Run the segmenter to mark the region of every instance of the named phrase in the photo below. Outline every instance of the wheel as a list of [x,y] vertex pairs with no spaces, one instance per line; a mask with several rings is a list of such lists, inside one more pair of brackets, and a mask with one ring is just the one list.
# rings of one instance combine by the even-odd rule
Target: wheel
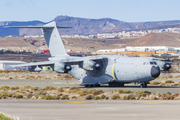
[[112,87],[112,83],[109,83],[109,87]]
[[112,87],[116,87],[116,84],[114,83],[113,82]]
[[120,87],[124,87],[124,83],[120,83]]
[[144,87],[147,88],[147,83],[146,84],[145,82]]
[[100,84],[95,84],[95,87],[100,87]]
[[121,87],[121,83],[117,83],[117,87]]
[[142,88],[146,88],[147,87],[147,83],[144,82],[140,84],[141,89]]

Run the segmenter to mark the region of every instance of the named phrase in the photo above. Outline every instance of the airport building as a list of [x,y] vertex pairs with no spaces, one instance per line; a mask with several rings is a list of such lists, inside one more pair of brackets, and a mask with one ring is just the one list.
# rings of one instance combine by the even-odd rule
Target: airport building
[[16,65],[21,64],[26,62],[16,61],[0,61],[0,70],[18,70],[19,69],[24,70],[28,70],[28,67],[13,67],[10,65]]
[[137,47],[126,47],[127,51],[174,51],[174,47],[164,46],[141,46]]
[[118,49],[113,49],[99,50],[96,52],[114,52],[129,51],[135,51],[139,52],[150,51],[175,51],[173,50],[179,51],[180,49],[180,48],[171,47],[167,46],[141,46],[135,47],[127,46],[129,47]]

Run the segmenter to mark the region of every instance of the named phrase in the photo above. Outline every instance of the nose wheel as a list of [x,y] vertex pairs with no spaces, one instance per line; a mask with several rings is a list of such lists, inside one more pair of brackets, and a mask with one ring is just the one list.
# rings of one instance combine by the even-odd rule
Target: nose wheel
[[147,87],[147,83],[145,82],[144,82],[140,84],[141,89],[142,88],[146,88]]

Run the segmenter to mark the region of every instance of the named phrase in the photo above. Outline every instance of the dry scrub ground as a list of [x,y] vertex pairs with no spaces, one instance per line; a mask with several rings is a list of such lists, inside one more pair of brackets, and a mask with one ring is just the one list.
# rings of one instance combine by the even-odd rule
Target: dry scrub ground
[[177,92],[177,94],[171,94],[170,92],[164,93],[152,93],[149,91],[142,91],[134,92],[134,93],[129,90],[116,90],[109,92],[104,92],[100,89],[81,89],[76,87],[66,88],[56,87],[48,86],[44,88],[27,86],[21,87],[14,87],[4,86],[0,88],[0,99],[6,99],[13,100],[17,99],[32,100],[180,100],[180,96]]
[[26,80],[24,79],[31,80],[48,80],[46,79],[51,80],[60,80],[58,79],[64,80],[68,80],[75,79],[75,78],[68,74],[60,74],[56,72],[52,71],[47,71],[35,72],[23,71],[25,70],[21,71],[11,71],[5,70],[7,71],[0,71],[0,80],[8,80],[6,79],[10,80],[8,79],[13,80]]

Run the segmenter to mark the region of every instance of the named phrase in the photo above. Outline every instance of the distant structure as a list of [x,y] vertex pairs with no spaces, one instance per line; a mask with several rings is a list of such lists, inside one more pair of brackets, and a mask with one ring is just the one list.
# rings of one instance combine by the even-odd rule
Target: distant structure
[[99,50],[96,52],[117,52],[128,51],[132,51],[136,52],[135,51],[139,52],[142,51],[140,52],[149,51],[179,51],[180,49],[180,48],[175,47],[163,46],[139,46],[135,47],[127,46],[129,47],[118,49],[109,49]]
[[129,47],[118,49],[109,49],[99,50],[96,52],[91,54],[93,54],[93,55],[110,54],[126,54],[131,56],[144,57],[149,57],[154,56],[161,57],[165,57],[180,58],[180,48],[175,47],[163,46],[140,46],[136,47],[128,46]]
[[17,67],[11,67],[11,65],[16,65],[21,64],[26,62],[16,61],[0,61],[0,70],[18,70],[19,69],[24,70],[28,70],[28,67],[21,67],[23,68]]

